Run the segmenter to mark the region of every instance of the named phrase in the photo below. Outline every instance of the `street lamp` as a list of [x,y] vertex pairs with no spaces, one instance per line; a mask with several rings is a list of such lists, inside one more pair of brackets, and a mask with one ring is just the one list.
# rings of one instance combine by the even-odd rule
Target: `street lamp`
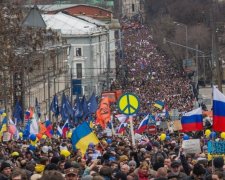
[[[185,41],[186,43],[185,42],[186,46],[187,47],[188,47],[188,34],[187,25],[181,23],[175,22],[173,23],[176,24],[178,26],[184,27],[185,29]],[[186,57],[187,61],[189,57],[188,51],[188,48],[187,48],[186,49]]]
[[205,52],[202,51],[198,49],[198,45],[196,45],[196,48],[189,47],[181,44],[170,41],[165,38],[164,37],[163,42],[164,44],[168,43],[173,45],[181,47],[194,51],[196,54],[196,88],[198,84],[198,53],[200,53],[204,55],[205,55]]

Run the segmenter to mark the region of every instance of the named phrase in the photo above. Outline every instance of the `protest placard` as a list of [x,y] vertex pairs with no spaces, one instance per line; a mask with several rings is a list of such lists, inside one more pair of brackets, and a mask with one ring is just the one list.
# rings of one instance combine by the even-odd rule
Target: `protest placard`
[[7,142],[10,141],[11,137],[11,134],[8,132],[4,132],[3,135],[3,142]]
[[200,153],[201,151],[200,143],[200,139],[192,139],[188,140],[184,140],[182,144],[182,148],[183,148],[185,153],[189,154],[190,153]]
[[215,142],[217,141],[209,141],[207,145],[208,147],[208,153],[213,154],[225,154],[225,142],[223,141]]

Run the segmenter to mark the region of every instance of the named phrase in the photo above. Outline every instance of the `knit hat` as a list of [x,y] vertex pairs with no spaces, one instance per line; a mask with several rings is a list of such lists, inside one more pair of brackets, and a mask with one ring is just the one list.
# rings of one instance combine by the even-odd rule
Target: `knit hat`
[[11,165],[8,163],[4,161],[5,162],[2,162],[0,170],[2,172],[5,168],[10,167],[11,169]]
[[128,164],[129,166],[133,164],[134,166],[135,164],[135,168],[137,164],[136,161],[132,160],[131,161],[130,160]]

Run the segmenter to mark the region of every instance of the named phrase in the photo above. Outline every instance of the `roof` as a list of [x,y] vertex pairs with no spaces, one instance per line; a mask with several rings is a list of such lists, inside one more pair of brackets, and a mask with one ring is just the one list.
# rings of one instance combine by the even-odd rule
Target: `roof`
[[51,5],[38,5],[38,8],[43,11],[50,12],[54,11],[58,11],[74,7],[81,6],[85,6],[92,7],[104,10],[104,11],[108,11],[108,12],[112,13],[112,11],[105,9],[101,7],[91,5],[87,4],[53,4]]
[[77,16],[75,16],[86,21],[94,24],[98,26],[105,26],[108,24],[104,21],[105,22],[89,17],[90,16],[79,15]]
[[46,25],[37,6],[36,5],[32,8],[31,8],[28,14],[22,24],[23,26],[36,27],[42,28],[46,28]]
[[56,14],[46,14],[42,15],[43,18],[47,26],[47,28],[50,28],[56,30],[60,30],[63,35],[75,35],[73,36],[82,35],[89,35],[103,32],[103,28],[99,27],[98,26],[94,24],[81,19],[77,17],[74,17],[60,12]]

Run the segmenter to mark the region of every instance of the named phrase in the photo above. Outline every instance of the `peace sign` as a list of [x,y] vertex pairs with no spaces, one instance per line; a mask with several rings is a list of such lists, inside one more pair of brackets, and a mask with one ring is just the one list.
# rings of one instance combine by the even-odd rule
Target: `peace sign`
[[140,105],[138,97],[136,95],[129,93],[125,93],[127,94],[122,95],[118,101],[118,103],[117,104],[120,111],[122,113],[126,115],[131,115],[137,113],[137,112],[139,109]]

